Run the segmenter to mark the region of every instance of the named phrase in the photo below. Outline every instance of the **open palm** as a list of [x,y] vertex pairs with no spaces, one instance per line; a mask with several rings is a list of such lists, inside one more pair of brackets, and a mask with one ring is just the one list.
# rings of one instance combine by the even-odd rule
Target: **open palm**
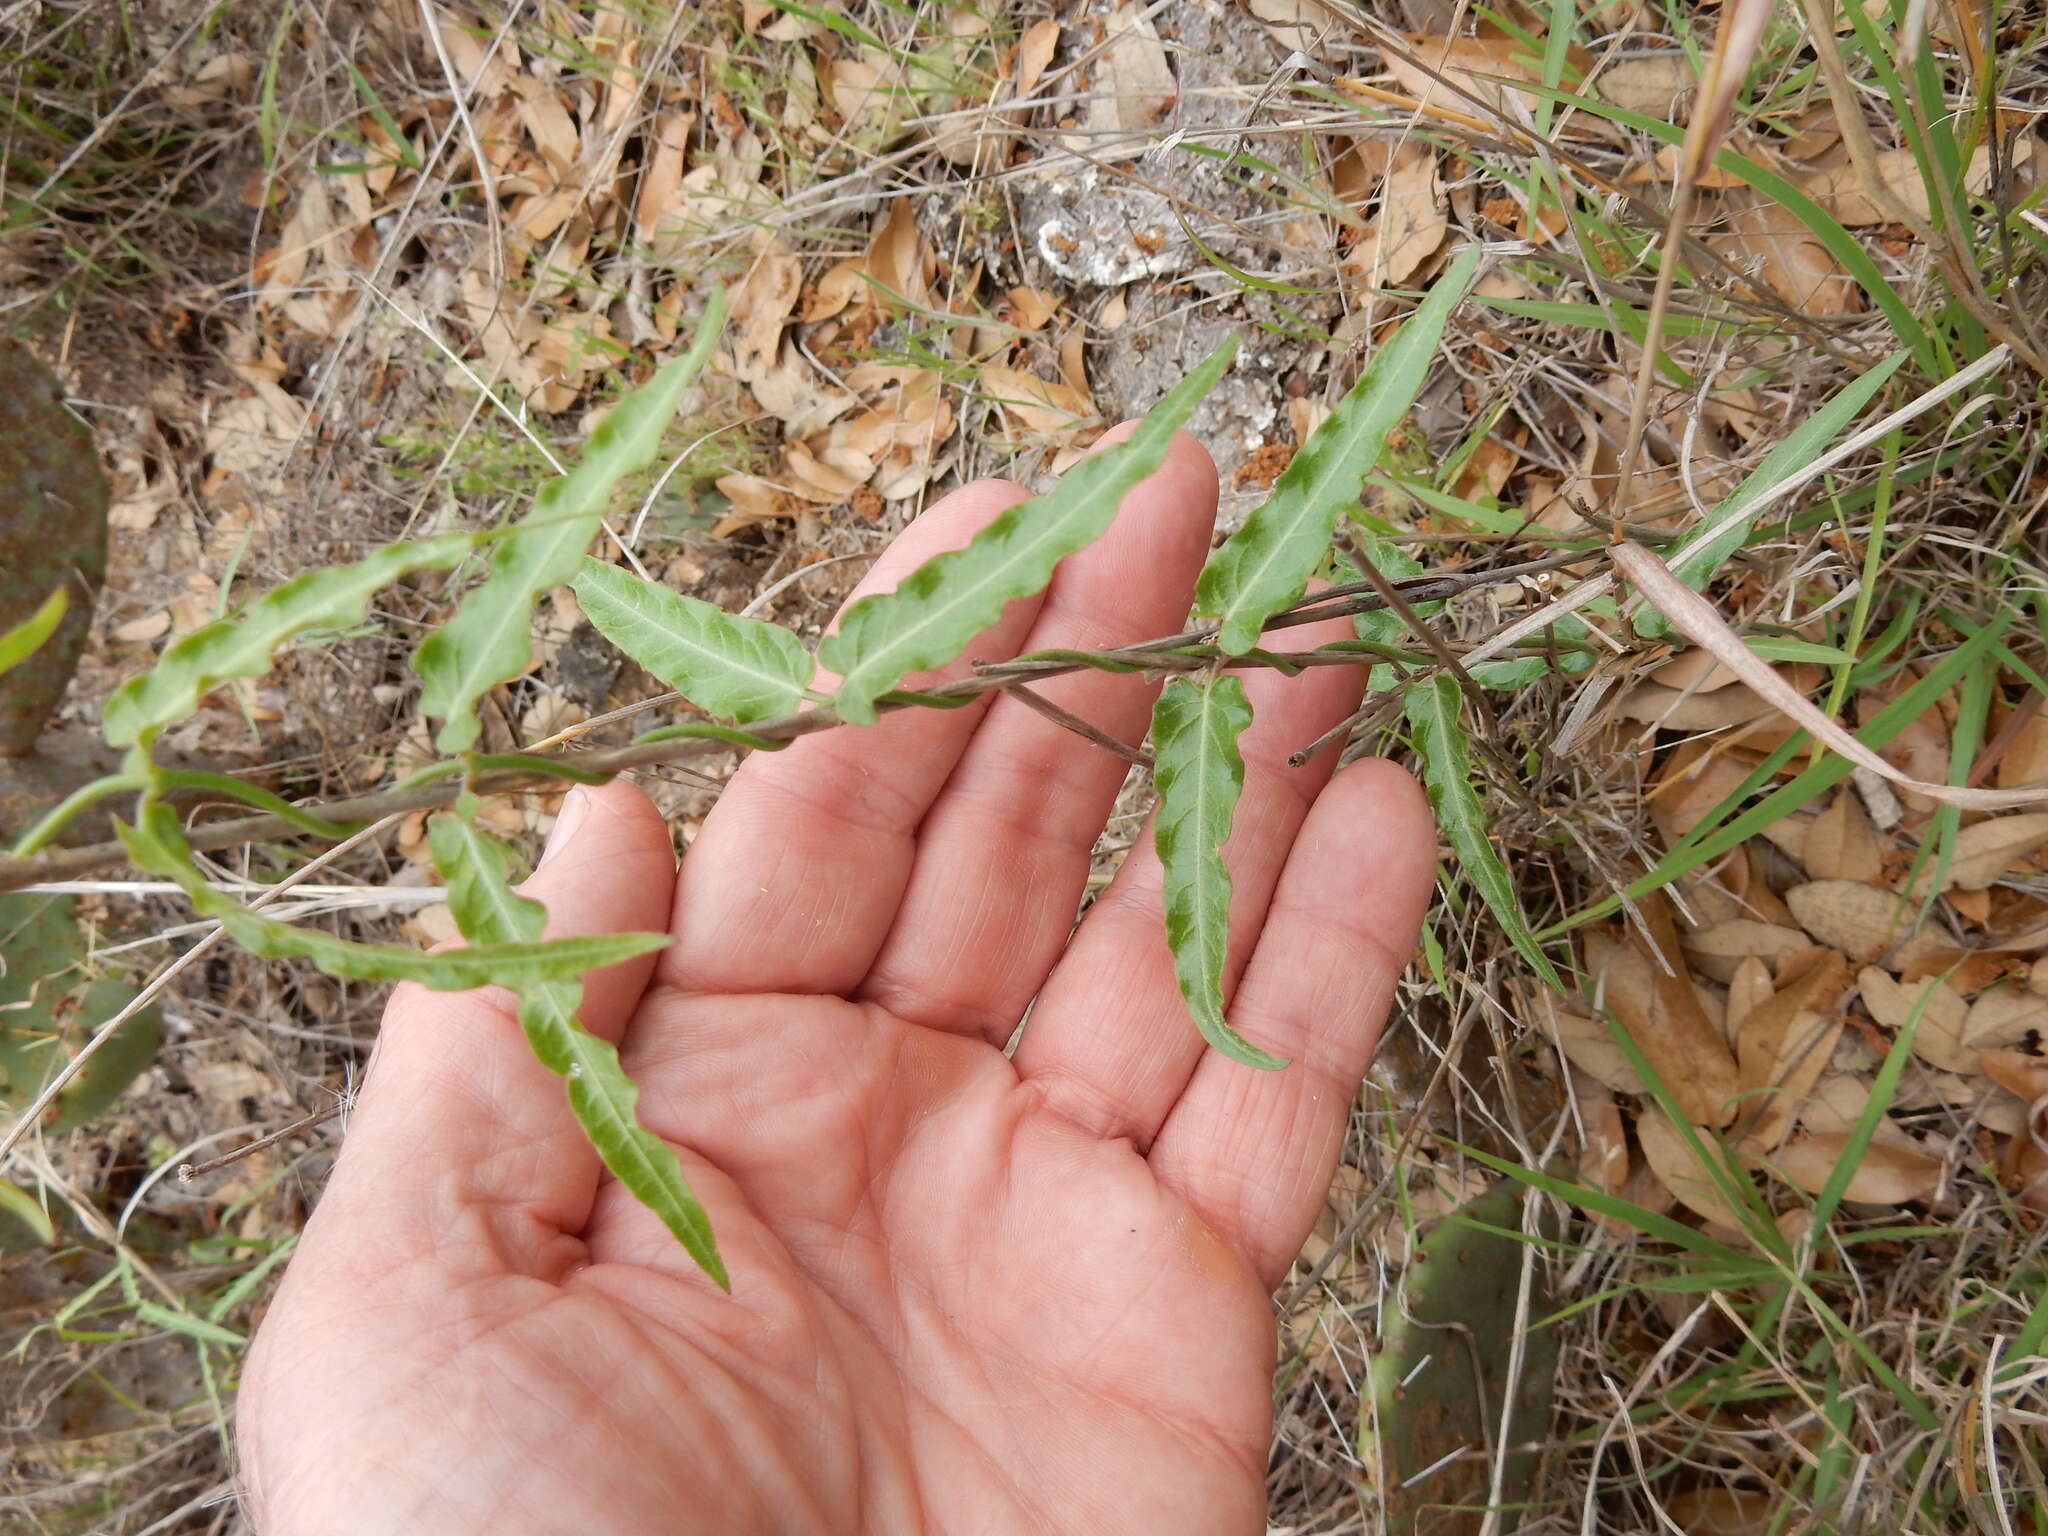
[[[667,827],[628,785],[576,792],[527,891],[548,903],[551,934],[665,928],[670,949],[590,977],[584,1022],[621,1044],[647,1126],[674,1144],[715,1228],[734,1288],[724,1295],[598,1163],[571,1120],[560,1085],[529,1057],[504,995],[397,993],[333,1178],[251,1354],[240,1404],[242,1457],[259,1528],[270,1536],[333,1532],[1244,1532],[1260,1530],[1274,1344],[1268,1299],[1316,1214],[1428,887],[1434,844],[1419,792],[1387,765],[1286,767],[1286,756],[1354,707],[1357,673],[1331,668],[1253,679],[1246,787],[1232,840],[1232,1024],[1294,1065],[1265,1074],[1204,1051],[1174,987],[1150,842],[1141,843],[1077,929],[1072,918],[1126,765],[1012,698],[831,732],[747,762],[676,873]],[[1205,453],[1185,437],[1102,538],[970,648],[985,660],[1045,646],[1104,648],[1177,628],[1211,536],[1217,481]],[[885,590],[927,557],[958,544],[1022,493],[987,481],[959,492],[912,524],[862,586]],[[1042,686],[1059,703],[1127,741],[1142,736],[1153,690],[1142,679],[1085,673]]]

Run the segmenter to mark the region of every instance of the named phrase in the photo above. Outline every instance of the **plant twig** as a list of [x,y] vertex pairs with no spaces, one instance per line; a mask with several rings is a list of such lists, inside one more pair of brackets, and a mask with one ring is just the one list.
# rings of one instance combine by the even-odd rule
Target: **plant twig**
[[[325,803],[308,803],[304,809],[325,819],[346,822],[378,821],[451,804],[465,789],[482,794],[561,787],[560,776],[540,770],[496,769],[465,779],[457,777]],[[729,742],[695,738],[637,742],[613,749],[546,755],[548,763],[572,764],[581,773],[608,776],[732,749]],[[0,892],[125,865],[128,852],[118,841],[52,850],[27,858],[0,858]],[[1490,570],[1450,572],[1396,583],[1409,602],[1430,601],[1595,558],[1599,551],[1567,551]],[[951,701],[1081,670],[1089,663],[1051,659],[996,664],[926,691],[933,699]],[[306,834],[284,817],[267,814],[189,827],[186,838],[195,850],[208,851]],[[1385,602],[1361,583],[1318,592],[1269,621],[1269,627],[1287,627],[1342,614],[1376,610]],[[1100,657],[1138,668],[1178,666],[1167,654],[1213,641],[1217,627],[1212,625],[1102,653]],[[746,728],[750,735],[779,743],[842,724],[830,707],[821,707]],[[1295,653],[1273,659],[1289,665],[1368,664],[1372,657]],[[912,707],[915,701],[881,701],[882,710]],[[1248,657],[1240,665],[1268,664]]]

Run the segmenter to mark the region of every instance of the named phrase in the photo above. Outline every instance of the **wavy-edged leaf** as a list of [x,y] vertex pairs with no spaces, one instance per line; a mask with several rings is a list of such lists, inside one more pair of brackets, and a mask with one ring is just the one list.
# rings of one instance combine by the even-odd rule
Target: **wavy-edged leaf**
[[217,920],[240,945],[265,958],[305,958],[330,975],[369,980],[409,980],[434,990],[466,990],[491,983],[517,989],[541,983],[576,980],[585,972],[666,947],[668,936],[649,933],[591,935],[544,941],[490,944],[430,955],[406,945],[355,943],[316,929],[295,927],[265,917],[206,884],[190,861],[190,851],[171,809],[159,803],[148,806],[136,826],[117,822],[115,829],[135,865],[177,882],[201,914]]
[[1390,341],[1377,350],[1351,391],[1293,457],[1268,498],[1210,558],[1198,581],[1196,611],[1221,618],[1220,646],[1227,654],[1241,654],[1254,646],[1269,617],[1302,597],[1308,580],[1326,554],[1338,516],[1357,503],[1367,475],[1375,468],[1390,432],[1406,416],[1423,384],[1450,315],[1474,278],[1482,251],[1474,246],[1462,253]]
[[411,571],[452,567],[467,554],[475,542],[469,534],[453,533],[430,539],[390,545],[355,563],[306,571],[250,601],[238,612],[207,624],[178,639],[163,653],[152,670],[123,684],[107,699],[102,718],[107,741],[116,746],[132,746],[196,710],[208,692],[231,679],[264,675],[280,645],[309,629],[349,626],[361,620],[372,595]]
[[[576,1017],[584,992],[580,979],[539,983],[520,990],[519,1019],[532,1051],[545,1066],[564,1078],[573,1113],[606,1166],[630,1192],[659,1217],[700,1267],[724,1289],[731,1289],[707,1215],[689,1187],[675,1150],[640,1124],[636,1114],[638,1087],[626,1076],[613,1045],[589,1033]],[[504,845],[456,815],[441,814],[429,824],[429,841],[435,862],[448,884],[450,907],[465,938],[475,944],[498,946],[539,941],[546,919],[543,904],[515,893],[508,883],[509,860]]]
[[0,634],[0,675],[4,673],[35,653],[58,627],[68,607],[68,594],[64,587],[56,587],[30,618]]
[[1473,784],[1470,743],[1459,719],[1463,696],[1456,680],[1442,674],[1408,688],[1403,705],[1412,728],[1428,794],[1440,826],[1466,876],[1517,949],[1549,984],[1563,992],[1563,983],[1533,935],[1517,901],[1511,877],[1491,839],[1481,802]]
[[526,515],[494,544],[485,581],[467,593],[453,618],[418,647],[412,665],[423,681],[421,711],[445,720],[436,743],[446,753],[471,747],[480,729],[474,706],[490,688],[520,675],[528,665],[532,606],[542,590],[571,581],[601,524],[610,495],[620,479],[650,464],[685,392],[710,355],[724,321],[725,295],[713,292],[689,349],[614,406],[588,440],[575,468],[544,486]]
[[1106,531],[1125,495],[1162,464],[1175,432],[1222,375],[1235,353],[1235,341],[1226,341],[1155,405],[1129,439],[1094,453],[1071,468],[1052,491],[1011,508],[981,530],[964,548],[938,555],[906,576],[893,592],[866,597],[852,605],[819,650],[819,659],[841,677],[833,701],[842,719],[871,725],[876,717],[874,701],[909,674],[943,665],[998,619],[1007,602],[1042,590],[1059,560],[1087,545]]
[[1176,980],[1201,1035],[1221,1053],[1251,1066],[1276,1070],[1288,1062],[1243,1040],[1225,1021],[1222,993],[1232,882],[1221,850],[1229,835],[1245,772],[1237,740],[1252,721],[1252,709],[1239,679],[1225,674],[1202,681],[1183,676],[1168,681],[1157,699],[1152,723],[1158,803],[1154,837],[1164,871],[1163,903]]
[[[1681,544],[1668,561],[1673,574],[1695,591],[1702,590],[1722,564],[1748,540],[1755,517],[1773,489],[1818,457],[1912,355],[1903,348],[1875,365],[1830,398],[1767,454],[1760,464],[1712,512],[1702,527]],[[1646,637],[1664,637],[1672,631],[1671,623],[1659,610],[1646,606],[1634,617],[1636,632]]]
[[586,558],[573,586],[585,615],[603,635],[654,676],[707,712],[746,723],[793,713],[812,675],[812,658],[796,635],[780,626],[729,613],[709,603],[677,593],[604,562]]

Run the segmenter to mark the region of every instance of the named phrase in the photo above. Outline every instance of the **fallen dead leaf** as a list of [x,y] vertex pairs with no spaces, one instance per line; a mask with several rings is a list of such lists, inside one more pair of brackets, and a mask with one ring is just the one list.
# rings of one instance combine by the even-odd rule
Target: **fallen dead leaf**
[[1022,370],[1003,365],[985,364],[980,374],[983,390],[1027,431],[1044,434],[1067,434],[1098,420],[1092,398],[1064,383],[1043,379]]
[[1882,880],[1885,845],[1879,838],[1854,791],[1844,787],[1808,829],[1802,844],[1803,861],[1809,877],[1815,880],[1841,880],[1872,884]]
[[2018,728],[1997,767],[1995,781],[1999,788],[2020,788],[2048,783],[2048,711],[2037,710]]
[[1984,890],[2011,871],[2015,864],[2048,843],[2048,811],[1991,818],[1964,828],[1958,833],[1948,875],[1950,886],[1966,891]]
[[[1741,1216],[1727,1204],[1714,1177],[1677,1126],[1658,1106],[1645,1104],[1636,1118],[1636,1131],[1646,1161],[1659,1180],[1681,1204],[1716,1226],[1739,1234],[1745,1229]],[[1693,1131],[1712,1157],[1718,1154],[1712,1131],[1693,1126]]]
[[1742,959],[1754,955],[1769,963],[1812,946],[1812,939],[1800,930],[1750,919],[1736,919],[1686,936],[1683,942],[1701,972],[1724,984],[1732,980]]
[[1865,1009],[1882,1027],[1896,1034],[1919,1009],[1919,1024],[1914,1039],[1914,1053],[1937,1069],[1949,1072],[1971,1071],[1975,1066],[1974,1053],[1964,1046],[1969,1006],[1958,994],[1933,977],[1905,986],[1878,967],[1867,967],[1858,973],[1858,985]]
[[1411,140],[1400,143],[1382,186],[1380,207],[1363,241],[1346,267],[1365,287],[1375,289],[1405,283],[1441,245],[1448,227],[1448,203],[1444,193],[1438,154],[1433,146]]
[[[1940,1186],[1943,1164],[1925,1153],[1873,1138],[1844,1189],[1844,1198],[1858,1203],[1893,1205],[1931,1200]],[[1798,1137],[1776,1152],[1770,1166],[1796,1187],[1816,1195],[1824,1189],[1847,1151],[1848,1135],[1811,1132]]]
[[1719,1026],[1708,1016],[1687,970],[1668,900],[1659,893],[1639,905],[1650,932],[1649,941],[1666,963],[1641,940],[1601,948],[1589,939],[1586,958],[1604,999],[1652,1069],[1670,1090],[1681,1113],[1698,1124],[1724,1125],[1731,1116],[1737,1084],[1737,1067]]
[[1663,1507],[1685,1536],[1769,1536],[1782,1501],[1772,1494],[1724,1488],[1702,1488],[1677,1493]]
[[1910,964],[1920,955],[1943,946],[1938,936],[1925,933],[1916,906],[1891,892],[1847,880],[1819,880],[1787,890],[1785,900],[1798,921],[1816,941],[1860,961],[1875,963],[1889,959],[1895,969]]
[[1074,144],[1095,159],[1129,159],[1144,152],[1150,141],[1136,142],[1155,128],[1177,95],[1178,86],[1161,39],[1143,7],[1126,2],[1105,19],[1104,38],[1093,71],[1094,88],[1085,101],[1081,133]]
[[2048,999],[2023,988],[1988,991],[1971,1002],[1962,1033],[1962,1044],[1969,1059],[1966,1065],[1955,1070],[1968,1071],[1977,1067],[1976,1053],[2039,1043],[2048,1038]]
[[1021,97],[1030,95],[1051,63],[1057,51],[1062,29],[1058,20],[1044,16],[1027,27],[1019,41],[1016,57],[1016,94]]
[[1837,1008],[1848,981],[1848,962],[1837,952],[1824,950],[1822,959],[1779,988],[1771,997],[1748,1012],[1738,1031],[1736,1049],[1743,1106],[1738,1119],[1750,1122],[1741,1144],[1745,1150],[1768,1150],[1779,1145],[1794,1127],[1804,1098],[1828,1067],[1843,1024]]
[[1699,79],[1687,54],[1674,49],[1615,61],[1602,68],[1593,84],[1601,98],[1613,105],[1675,124],[1682,122],[1678,106],[1696,87]]
[[1629,1180],[1630,1165],[1625,1130],[1620,1112],[1612,1096],[1602,1085],[1578,1084],[1573,1094],[1584,1139],[1579,1156],[1579,1169],[1582,1176],[1591,1186],[1621,1195]]
[[[1520,40],[1506,37],[1448,37],[1407,34],[1407,49],[1386,48],[1382,60],[1401,88],[1422,102],[1470,115],[1478,103],[1492,113],[1508,112],[1514,121],[1526,121],[1537,109],[1537,98],[1500,82],[1541,80],[1543,67],[1539,53]],[[1592,57],[1575,45],[1568,51],[1573,69],[1583,72],[1591,68]],[[1516,105],[1511,110],[1506,101],[1512,94]]]
[[1709,239],[1736,267],[1751,271],[1792,308],[1808,315],[1839,315],[1859,312],[1864,307],[1857,285],[1789,208],[1744,186],[1719,193],[1725,234]]

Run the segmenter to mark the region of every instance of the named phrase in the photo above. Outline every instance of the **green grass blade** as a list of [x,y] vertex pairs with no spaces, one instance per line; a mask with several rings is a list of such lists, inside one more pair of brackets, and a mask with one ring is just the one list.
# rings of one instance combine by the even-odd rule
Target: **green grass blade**
[[1268,1070],[1284,1067],[1288,1062],[1245,1041],[1225,1022],[1222,992],[1232,883],[1222,852],[1243,782],[1243,761],[1236,742],[1252,721],[1252,709],[1238,678],[1224,674],[1201,682],[1185,676],[1171,679],[1160,692],[1152,719],[1158,808],[1154,838],[1164,871],[1163,903],[1176,980],[1203,1039],[1231,1059]]
[[[675,1150],[640,1124],[636,1113],[638,1088],[625,1074],[614,1046],[586,1031],[576,1016],[583,997],[581,979],[543,982],[520,990],[519,1021],[538,1060],[565,1080],[572,1112],[605,1165],[631,1193],[659,1217],[699,1266],[725,1290],[731,1288],[706,1214],[689,1187]],[[442,814],[428,825],[432,855],[448,886],[450,907],[466,940],[495,947],[539,941],[545,922],[544,906],[510,889],[508,850],[458,815]]]
[[[1703,589],[1723,563],[1750,538],[1753,522],[1769,492],[1817,458],[1911,356],[1901,349],[1860,375],[1778,443],[1730,495],[1715,507],[1704,525],[1679,546],[1667,560],[1674,574],[1695,591]],[[1658,639],[1670,633],[1670,623],[1660,612],[1646,605],[1635,618],[1637,633]]]
[[485,580],[466,595],[454,617],[419,646],[412,665],[423,681],[420,711],[444,719],[436,742],[443,752],[463,751],[473,744],[481,728],[474,707],[489,689],[521,674],[528,664],[532,607],[542,590],[572,581],[601,524],[609,497],[620,479],[650,464],[686,390],[709,357],[725,318],[724,294],[714,291],[688,350],[615,405],[589,439],[575,468],[545,486],[524,518],[494,544]]
[[607,563],[586,558],[573,586],[585,615],[604,636],[668,686],[707,712],[745,723],[793,713],[812,675],[812,659],[800,640],[786,628],[726,612],[709,603],[674,592]]
[[1221,617],[1220,645],[1227,654],[1241,654],[1254,646],[1269,617],[1302,597],[1309,578],[1326,555],[1337,519],[1356,504],[1368,474],[1377,466],[1390,432],[1404,419],[1422,387],[1453,308],[1461,301],[1477,270],[1481,252],[1473,246],[1462,253],[1393,338],[1376,352],[1351,391],[1295,455],[1268,498],[1211,556],[1198,581],[1196,611]]
[[40,1242],[46,1245],[54,1244],[58,1237],[53,1221],[41,1203],[27,1191],[7,1180],[0,1178],[0,1211],[11,1215],[30,1228]]
[[1595,1187],[1559,1178],[1465,1146],[1458,1147],[1463,1154],[1504,1175],[1598,1215],[1617,1220],[1645,1234],[1724,1265],[1748,1268],[1756,1261],[1712,1237],[1669,1216],[1649,1210]]
[[237,614],[213,621],[180,638],[165,651],[151,671],[124,684],[107,699],[102,718],[107,741],[116,746],[130,746],[195,711],[206,694],[225,681],[267,673],[275,651],[288,640],[309,629],[344,627],[360,622],[373,595],[399,577],[418,570],[453,567],[474,547],[471,535],[454,533],[427,540],[391,545],[354,564],[310,570],[257,597]]
[[65,587],[56,587],[30,618],[0,635],[0,674],[4,674],[38,650],[59,625],[68,606],[68,597]]
[[1470,742],[1459,721],[1463,695],[1455,679],[1441,675],[1408,688],[1404,701],[1429,797],[1440,825],[1464,873],[1518,951],[1549,984],[1561,992],[1565,986],[1532,933],[1515,895],[1512,880],[1492,841],[1481,802],[1473,784]]
[[1155,405],[1129,439],[1082,459],[1050,492],[1009,509],[980,531],[964,548],[938,555],[906,576],[894,591],[863,598],[847,610],[836,633],[820,644],[819,659],[841,677],[833,701],[842,718],[857,724],[874,723],[874,701],[908,675],[950,662],[980,633],[998,620],[1006,603],[1042,590],[1059,560],[1097,539],[1108,527],[1125,495],[1162,464],[1174,434],[1226,370],[1235,352],[1234,339],[1221,346]]

